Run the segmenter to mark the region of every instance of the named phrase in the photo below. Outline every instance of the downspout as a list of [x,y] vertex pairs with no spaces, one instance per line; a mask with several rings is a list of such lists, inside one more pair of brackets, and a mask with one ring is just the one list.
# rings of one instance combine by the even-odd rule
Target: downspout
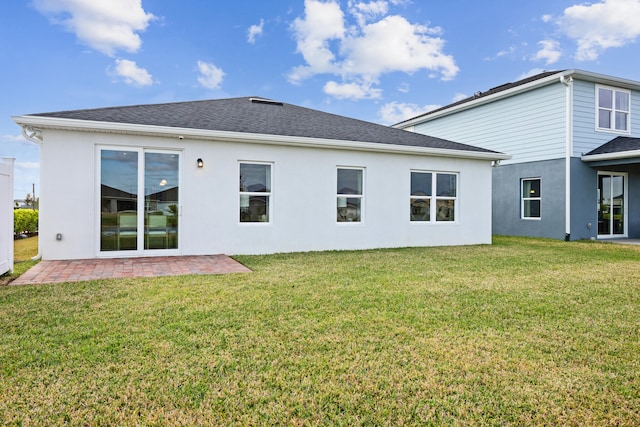
[[[40,130],[36,129],[31,126],[26,125],[21,126],[22,130],[22,136],[29,141],[34,143],[38,145],[39,149],[40,169],[40,182],[42,182],[41,172],[42,168],[42,162],[41,147],[43,143],[43,138]],[[34,260],[38,260],[42,257],[40,245],[40,238],[38,238],[38,254],[30,259]]]
[[573,151],[573,79],[570,75],[567,79],[563,74],[560,78],[560,82],[566,86],[565,97],[565,156],[565,241],[570,241],[571,225],[571,159]]

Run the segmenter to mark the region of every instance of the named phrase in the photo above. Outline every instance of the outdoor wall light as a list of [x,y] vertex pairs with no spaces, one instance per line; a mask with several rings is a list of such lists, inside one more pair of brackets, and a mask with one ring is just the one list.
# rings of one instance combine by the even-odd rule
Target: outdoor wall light
[[197,161],[197,167],[202,169],[204,164],[202,159],[200,158],[198,158]]

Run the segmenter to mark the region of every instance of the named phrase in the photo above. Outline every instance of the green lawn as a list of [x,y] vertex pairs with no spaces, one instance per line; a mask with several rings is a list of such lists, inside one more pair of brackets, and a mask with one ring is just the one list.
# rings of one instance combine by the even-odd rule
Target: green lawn
[[492,246],[401,249],[237,257],[254,273],[217,276],[115,280],[64,284],[0,288],[0,425],[437,425],[549,425],[640,426],[640,247],[601,243],[496,237]]
[[0,276],[0,286],[6,285],[35,265],[39,261],[34,261],[30,259],[38,254],[38,236],[24,239],[14,240],[14,272],[10,274],[8,273]]

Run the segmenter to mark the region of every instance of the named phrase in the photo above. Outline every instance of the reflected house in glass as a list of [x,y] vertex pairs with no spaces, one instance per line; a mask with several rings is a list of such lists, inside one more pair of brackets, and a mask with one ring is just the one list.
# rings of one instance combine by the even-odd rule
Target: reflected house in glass
[[120,212],[135,212],[137,195],[102,184],[101,187],[101,250],[108,250],[110,247],[113,251],[119,248],[119,242],[121,221],[117,214]]
[[[486,244],[491,243],[491,171],[496,162],[510,156],[487,149],[262,98],[239,98],[102,108],[14,116],[25,136],[41,146],[40,242],[43,259],[226,254],[256,254],[298,251],[337,250],[411,246]],[[432,186],[422,194],[414,193],[414,179],[428,182]]]
[[[640,82],[581,70],[544,71],[545,72],[479,92],[468,98],[398,123],[394,127],[504,152],[512,156],[493,169],[493,231],[497,234],[542,237],[570,240],[585,239],[640,238]],[[413,195],[415,216],[423,213],[425,200]],[[453,198],[442,204],[451,205]]]

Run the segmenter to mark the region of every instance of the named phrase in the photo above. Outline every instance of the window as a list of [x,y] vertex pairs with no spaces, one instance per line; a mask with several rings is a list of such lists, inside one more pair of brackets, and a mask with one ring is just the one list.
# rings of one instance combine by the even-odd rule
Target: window
[[258,163],[240,163],[239,186],[240,212],[239,210],[240,222],[270,222],[271,173],[271,165]]
[[521,184],[521,215],[522,219],[541,219],[541,178],[534,178],[532,179],[522,179]]
[[447,173],[424,172],[412,171],[411,176],[410,213],[410,220],[416,222],[420,221],[429,222],[454,222],[456,217],[455,212],[457,196],[457,174]]
[[363,180],[363,169],[355,168],[338,168],[337,173],[337,222],[362,222]]
[[630,92],[617,89],[597,86],[597,129],[615,131],[629,133]]

